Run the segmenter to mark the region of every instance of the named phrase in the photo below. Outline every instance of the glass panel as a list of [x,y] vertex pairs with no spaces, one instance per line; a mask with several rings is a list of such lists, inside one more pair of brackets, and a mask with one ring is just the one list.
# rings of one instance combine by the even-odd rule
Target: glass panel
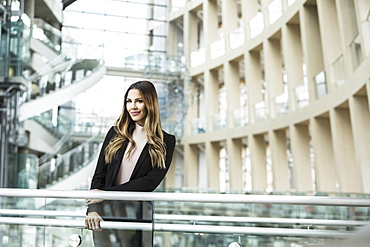
[[252,39],[258,35],[263,32],[264,28],[264,24],[263,15],[261,12],[258,12],[255,17],[252,18],[249,23],[250,31],[250,35]]
[[338,86],[342,85],[345,81],[345,71],[343,55],[341,55],[334,63],[333,65],[334,69],[335,77],[336,81],[336,85]]
[[175,11],[183,7],[184,5],[185,7],[186,1],[187,0],[172,0],[171,3],[171,7],[172,7],[171,11]]
[[316,89],[317,99],[319,99],[326,95],[328,93],[327,91],[327,87],[326,76],[325,71],[322,71],[316,75],[314,79],[316,85]]
[[224,55],[225,53],[225,42],[224,38],[222,38],[215,41],[210,44],[210,55],[211,59],[215,59],[219,57]]
[[266,103],[265,100],[254,105],[255,113],[255,117],[256,121],[266,120],[268,118],[267,111]]
[[275,97],[275,101],[276,113],[278,116],[284,114],[288,113],[289,111],[289,98],[288,94],[284,94],[286,93],[282,94],[281,94]]
[[196,67],[202,64],[204,64],[205,60],[205,48],[201,48],[197,50],[192,52],[190,55],[191,65],[191,67]]
[[309,94],[308,90],[307,85],[308,84],[304,83],[295,88],[296,105],[299,108],[305,107],[305,106],[309,105]]
[[234,127],[247,126],[248,122],[248,109],[246,108],[241,108],[243,109],[238,109],[233,111],[234,123]]
[[238,20],[239,26],[237,29],[230,33],[230,37],[229,35],[230,41],[230,48],[233,49],[234,49],[244,44],[245,38],[244,27],[242,19],[240,19]]
[[192,120],[192,134],[197,134],[204,133],[206,132],[205,119],[204,117],[200,118],[197,118]]
[[213,126],[213,130],[217,131],[218,130],[225,130],[227,128],[226,121],[226,116],[223,114],[215,114],[212,119]]
[[270,24],[274,23],[282,14],[282,5],[281,0],[274,0],[268,5],[269,21]]
[[354,70],[361,64],[363,60],[362,53],[361,44],[359,35],[356,35],[356,36],[350,45],[350,48],[352,56],[353,68]]

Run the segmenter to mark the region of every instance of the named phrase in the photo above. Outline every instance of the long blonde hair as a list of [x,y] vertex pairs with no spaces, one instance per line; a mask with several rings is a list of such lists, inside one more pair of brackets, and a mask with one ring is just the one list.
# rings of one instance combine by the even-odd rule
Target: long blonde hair
[[145,119],[144,128],[149,146],[149,154],[150,154],[153,167],[165,168],[165,161],[166,151],[161,124],[157,93],[153,84],[148,81],[139,81],[130,85],[125,94],[124,99],[124,106],[121,114],[117,120],[114,127],[117,134],[109,143],[105,149],[105,159],[106,163],[112,162],[118,150],[125,144],[132,143],[127,153],[129,157],[135,146],[135,142],[132,137],[135,126],[135,122],[133,121],[126,108],[126,100],[128,96],[128,92],[132,89],[136,89],[140,91],[144,103],[147,111],[147,115]]

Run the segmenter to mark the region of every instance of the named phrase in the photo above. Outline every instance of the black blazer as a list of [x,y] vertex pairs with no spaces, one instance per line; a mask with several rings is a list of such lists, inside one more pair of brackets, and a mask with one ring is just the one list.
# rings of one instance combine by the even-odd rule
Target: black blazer
[[116,156],[110,164],[106,164],[104,150],[109,142],[116,134],[114,127],[111,127],[106,136],[102,146],[93,178],[92,177],[91,189],[98,189],[108,191],[135,191],[150,192],[156,189],[166,174],[170,166],[176,142],[175,136],[167,133],[163,130],[164,140],[166,147],[165,168],[152,167],[152,164],[148,149],[148,144],[146,144],[135,166],[129,181],[123,184],[115,185],[116,179],[127,144],[123,145],[119,150]]

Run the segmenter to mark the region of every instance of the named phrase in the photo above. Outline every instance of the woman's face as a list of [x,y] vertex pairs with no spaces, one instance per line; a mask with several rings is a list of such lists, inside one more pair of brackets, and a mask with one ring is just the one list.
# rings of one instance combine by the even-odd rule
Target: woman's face
[[133,121],[142,126],[144,125],[145,119],[147,115],[147,110],[146,108],[140,92],[138,89],[131,89],[128,93],[126,101],[126,108],[130,115]]

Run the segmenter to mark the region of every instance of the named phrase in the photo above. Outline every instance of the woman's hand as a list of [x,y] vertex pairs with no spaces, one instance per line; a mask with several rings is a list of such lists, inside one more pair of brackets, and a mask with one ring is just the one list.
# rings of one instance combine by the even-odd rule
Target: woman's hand
[[[101,201],[105,201],[102,199],[86,199],[87,206],[88,205],[103,202]],[[103,191],[105,190],[96,189],[92,189],[89,191]]]
[[104,221],[103,220],[100,215],[96,212],[89,212],[86,217],[85,220],[85,226],[90,230],[96,230],[100,231],[102,230],[100,226],[100,221]]

